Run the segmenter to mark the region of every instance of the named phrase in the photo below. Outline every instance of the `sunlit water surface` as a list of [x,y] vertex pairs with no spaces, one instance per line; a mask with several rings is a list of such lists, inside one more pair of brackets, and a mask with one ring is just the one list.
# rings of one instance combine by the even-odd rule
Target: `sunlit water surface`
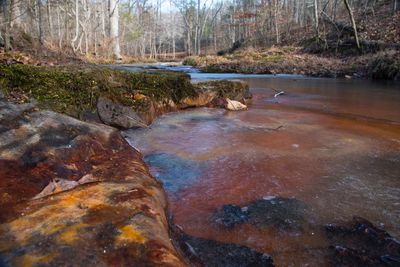
[[[167,191],[174,220],[189,234],[200,237],[245,245],[270,254],[277,266],[327,266],[327,240],[322,225],[340,220],[349,220],[354,216],[361,216],[380,226],[396,237],[400,236],[400,84],[379,82],[326,79],[315,79],[293,76],[276,77],[266,76],[240,76],[230,75],[229,78],[239,78],[249,82],[254,98],[248,111],[236,112],[206,108],[183,111],[162,116],[150,128],[143,130],[129,130],[124,133],[131,144],[142,152],[154,176],[163,182]],[[242,205],[267,196],[293,197],[304,202],[308,208],[306,224],[302,231],[284,231],[271,227],[261,229],[249,224],[239,225],[231,229],[223,229],[212,221],[212,214],[224,204]],[[227,75],[193,73],[193,79],[214,78],[223,78]],[[287,94],[274,99],[274,90],[284,90]]]

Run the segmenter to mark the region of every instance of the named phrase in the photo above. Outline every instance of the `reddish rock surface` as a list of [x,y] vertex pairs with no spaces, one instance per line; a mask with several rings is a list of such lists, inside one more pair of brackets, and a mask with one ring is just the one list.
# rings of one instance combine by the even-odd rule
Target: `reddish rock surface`
[[171,243],[168,232],[168,224],[165,212],[167,204],[162,186],[149,173],[138,152],[131,147],[114,128],[99,124],[91,124],[49,111],[33,111],[31,105],[19,107],[0,100],[0,265],[21,266],[165,266],[182,266],[186,265]]

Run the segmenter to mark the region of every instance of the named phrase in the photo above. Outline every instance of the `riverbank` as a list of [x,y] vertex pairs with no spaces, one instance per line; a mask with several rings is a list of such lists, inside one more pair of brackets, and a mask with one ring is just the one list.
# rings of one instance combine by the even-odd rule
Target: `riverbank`
[[349,78],[383,79],[392,80],[400,80],[400,52],[396,50],[387,50],[375,53],[358,56],[337,57],[331,56],[325,56],[322,54],[313,54],[305,52],[303,48],[287,46],[289,47],[274,47],[262,49],[257,49],[247,48],[238,50],[232,53],[228,53],[220,56],[209,56],[189,57],[184,60],[182,64],[195,66],[205,72],[214,73],[241,73],[274,74],[300,74],[314,77]]

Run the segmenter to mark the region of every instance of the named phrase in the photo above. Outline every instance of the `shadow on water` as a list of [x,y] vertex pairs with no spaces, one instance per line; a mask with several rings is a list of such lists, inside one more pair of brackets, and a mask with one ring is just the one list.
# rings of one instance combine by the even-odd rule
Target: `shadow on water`
[[206,164],[202,162],[195,161],[182,158],[173,154],[163,153],[157,153],[153,154],[145,155],[144,160],[151,168],[151,172],[156,178],[162,182],[164,187],[168,192],[173,193],[188,186],[194,182],[201,177],[201,171],[206,168]]

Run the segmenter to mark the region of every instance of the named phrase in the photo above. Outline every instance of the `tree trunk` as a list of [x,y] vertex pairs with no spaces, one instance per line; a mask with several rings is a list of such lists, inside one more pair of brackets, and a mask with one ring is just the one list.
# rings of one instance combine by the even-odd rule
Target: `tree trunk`
[[44,44],[43,37],[42,18],[42,14],[41,7],[42,5],[41,0],[37,0],[38,23],[38,29],[39,37],[38,35],[39,45],[42,46]]
[[279,44],[280,42],[279,24],[279,17],[278,19],[279,14],[278,11],[279,13],[278,7],[279,9],[278,0],[275,0],[274,3],[274,12],[275,28],[276,40],[276,44]]
[[47,15],[48,19],[49,33],[51,41],[52,42],[54,38],[53,33],[53,22],[52,18],[51,1],[49,0],[47,0]]
[[315,25],[316,35],[318,39],[320,37],[319,28],[319,15],[318,0],[314,0],[314,13]]
[[400,0],[393,0],[393,12],[395,12],[400,11]]
[[21,15],[22,17],[21,10],[21,0],[16,0],[18,1],[12,0],[10,6],[12,14],[11,13],[12,18],[11,23],[11,27],[12,29],[15,25],[16,26],[20,27],[22,24]]
[[12,49],[11,44],[10,31],[11,31],[10,27],[11,25],[10,20],[11,12],[9,7],[10,4],[8,0],[4,0],[0,3],[2,3],[3,17],[4,28],[5,30],[4,37],[4,41],[5,51],[8,51]]
[[62,48],[62,31],[60,13],[60,8],[61,7],[57,6],[57,16],[58,32],[58,44],[60,51]]
[[118,4],[119,0],[109,0],[110,10],[110,35],[112,47],[113,55],[114,58],[118,60],[122,59],[120,50],[119,37],[119,11]]
[[201,51],[201,44],[200,27],[200,0],[197,0],[197,5],[196,22],[196,43],[197,41],[196,48],[196,54],[199,55],[200,55]]
[[361,48],[358,36],[357,28],[356,24],[351,7],[350,6],[348,0],[344,0],[345,5],[349,15],[352,25],[354,33],[354,35],[356,43],[358,49],[361,50]]
[[[75,35],[73,39],[71,41],[71,45],[74,52],[76,52],[78,49],[79,48],[75,46],[76,41],[78,41],[79,35],[79,0],[75,0]],[[68,37],[68,34],[67,35]]]

